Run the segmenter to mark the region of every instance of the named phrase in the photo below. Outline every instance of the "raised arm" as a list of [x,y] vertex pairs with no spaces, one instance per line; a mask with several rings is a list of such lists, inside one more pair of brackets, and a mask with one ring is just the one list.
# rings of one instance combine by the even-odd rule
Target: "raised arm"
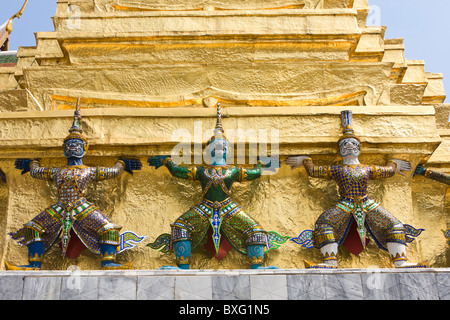
[[424,168],[422,165],[418,165],[415,170],[415,174],[413,175],[420,175],[425,176],[425,177],[445,184],[450,185],[450,174],[448,174],[441,172],[433,171],[429,169]]
[[372,166],[373,170],[372,179],[378,179],[389,178],[393,176],[397,173],[404,175],[404,171],[410,171],[411,169],[411,165],[408,161],[393,159],[388,161],[388,163],[384,166]]
[[275,174],[280,166],[279,160],[277,158],[274,162],[273,160],[265,158],[267,159],[260,159],[256,165],[252,168],[248,168],[238,167],[239,171],[239,176],[238,180],[241,182],[243,181],[247,181],[259,178],[264,174],[267,175]]
[[110,167],[98,167],[96,168],[95,179],[97,181],[101,181],[118,177],[123,172],[125,168],[125,164],[122,160],[118,160],[114,166]]
[[447,174],[442,172],[438,172],[427,169],[426,170],[424,176],[430,179],[450,185],[450,174]]
[[42,180],[52,181],[53,179],[53,174],[54,168],[42,167],[40,166],[38,161],[34,161],[30,163],[30,175],[34,178]]
[[35,160],[27,159],[17,159],[15,162],[15,168],[21,170],[22,170],[21,175],[26,174],[28,171],[32,177],[41,180],[46,180],[50,181],[52,180],[52,176],[53,168],[42,167],[39,165],[39,161]]
[[115,178],[121,175],[124,171],[130,173],[132,176],[134,170],[141,170],[142,164],[140,160],[132,159],[119,159],[114,166],[110,167],[97,167],[96,172],[95,180],[100,181],[111,179]]
[[169,156],[158,156],[156,157],[152,157],[148,159],[149,165],[154,167],[157,169],[162,166],[167,167],[172,176],[184,179],[194,180],[198,179],[197,167],[190,167],[182,166],[175,164]]
[[330,166],[315,166],[312,160],[309,156],[296,156],[292,157],[288,157],[285,161],[287,165],[291,166],[292,170],[303,165],[306,170],[307,174],[312,177],[318,178],[331,179],[331,170]]
[[253,180],[261,177],[264,165],[262,163],[258,163],[252,168],[248,168],[238,167],[239,172],[237,173],[239,174],[238,181],[240,182]]
[[396,167],[397,167],[396,163],[392,161],[388,161],[388,163],[384,166],[380,166],[372,165],[372,169],[373,171],[372,175],[372,179],[379,179],[388,178],[394,176],[396,172]]
[[331,167],[329,166],[318,166],[314,165],[312,160],[311,158],[307,158],[303,160],[303,166],[305,167],[307,174],[311,177],[327,179],[331,179]]

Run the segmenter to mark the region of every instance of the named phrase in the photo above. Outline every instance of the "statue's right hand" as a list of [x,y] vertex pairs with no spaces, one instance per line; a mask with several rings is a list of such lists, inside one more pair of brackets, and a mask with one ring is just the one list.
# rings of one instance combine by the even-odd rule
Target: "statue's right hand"
[[156,167],[154,168],[157,169],[162,166],[164,165],[164,161],[168,158],[170,157],[168,156],[157,156],[155,157],[149,157],[147,162],[149,163],[149,167],[150,166]]
[[125,166],[124,170],[130,174],[133,175],[133,171],[136,170],[141,170],[142,166],[142,164],[140,160],[136,159],[126,159],[122,158],[120,159],[124,164],[125,162]]
[[17,159],[15,162],[15,168],[21,170],[22,170],[21,175],[25,174],[30,171],[30,163],[34,160],[30,159]]
[[303,161],[308,158],[311,158],[308,156],[303,155],[299,156],[294,156],[288,157],[285,161],[286,165],[291,166],[292,170],[293,169],[297,168],[303,165]]

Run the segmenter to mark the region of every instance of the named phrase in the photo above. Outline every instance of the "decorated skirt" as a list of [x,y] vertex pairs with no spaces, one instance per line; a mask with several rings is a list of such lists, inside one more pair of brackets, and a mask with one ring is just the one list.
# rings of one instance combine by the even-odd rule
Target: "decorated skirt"
[[87,248],[94,253],[100,254],[100,244],[105,244],[120,245],[119,234],[120,227],[114,224],[93,204],[82,198],[70,207],[66,207],[63,203],[58,203],[47,208],[16,232],[9,234],[13,239],[18,241],[20,245],[26,245],[38,241],[43,241],[45,250],[48,250],[60,238],[63,254],[65,254],[70,241],[71,235],[75,234],[83,244]]
[[294,242],[308,248],[314,247],[320,248],[328,244],[337,242],[340,245],[344,243],[351,230],[355,230],[364,249],[369,233],[380,248],[387,250],[387,242],[395,242],[405,244],[413,241],[415,237],[420,235],[424,229],[416,229],[409,225],[404,225],[376,201],[367,198],[360,202],[355,202],[350,200],[342,199],[334,206],[330,208],[320,215],[316,222],[314,230],[305,230],[296,238],[290,239]]
[[161,251],[164,252],[172,251],[174,242],[181,241],[191,241],[192,248],[197,247],[207,235],[210,228],[212,229],[212,240],[217,254],[218,253],[222,235],[227,239],[234,249],[243,254],[247,254],[247,247],[250,245],[264,245],[266,251],[277,248],[289,239],[289,237],[284,237],[275,232],[268,232],[263,229],[261,225],[244,212],[240,206],[228,198],[221,202],[212,202],[205,199],[199,204],[194,206],[188,211],[182,215],[171,225],[172,229],[172,234],[162,234],[152,243],[147,245],[154,249],[158,249],[162,247]]

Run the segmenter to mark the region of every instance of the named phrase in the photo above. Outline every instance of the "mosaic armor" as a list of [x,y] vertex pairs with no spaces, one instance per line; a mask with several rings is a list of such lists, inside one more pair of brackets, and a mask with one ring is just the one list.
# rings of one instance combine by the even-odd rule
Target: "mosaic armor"
[[268,246],[267,233],[260,224],[243,211],[242,207],[231,199],[231,187],[234,182],[241,182],[255,179],[261,177],[261,164],[252,169],[245,169],[241,167],[184,167],[175,165],[170,159],[165,164],[173,176],[186,179],[196,180],[201,183],[203,201],[179,217],[172,225],[172,241],[191,240],[194,249],[206,235],[210,226],[213,232],[212,237],[215,250],[218,255],[222,233],[237,251],[247,255],[247,246],[258,244]]
[[433,171],[429,169],[426,169],[424,173],[424,176],[427,178],[440,182],[445,184],[450,185],[450,174],[448,174],[441,172]]
[[316,221],[313,236],[315,247],[319,248],[331,242],[343,243],[350,229],[352,223],[356,222],[356,227],[362,246],[366,247],[367,230],[380,247],[387,251],[386,242],[398,242],[406,245],[406,230],[402,223],[397,219],[377,201],[370,199],[367,191],[369,180],[388,178],[395,175],[396,162],[391,161],[385,166],[362,165],[334,166],[314,166],[311,159],[304,159],[304,166],[309,176],[317,178],[323,178],[336,181],[339,189],[340,199],[338,203],[322,213]]
[[303,165],[310,177],[334,180],[338,186],[340,198],[337,203],[322,213],[315,222],[314,230],[305,230],[297,237],[290,240],[307,248],[319,248],[323,256],[323,263],[317,264],[305,261],[307,268],[337,268],[337,260],[338,246],[342,245],[348,248],[350,252],[356,255],[362,252],[366,246],[370,235],[381,249],[388,251],[395,266],[403,268],[428,267],[428,262],[413,264],[407,263],[406,252],[406,244],[414,240],[423,230],[404,225],[377,201],[370,198],[368,192],[368,184],[370,180],[389,178],[393,176],[398,172],[410,171],[411,167],[410,162],[402,160],[390,160],[385,166],[367,165],[361,164],[358,159],[360,152],[361,141],[355,136],[352,126],[352,112],[347,110],[341,112],[343,135],[338,142],[339,152],[343,160],[343,165],[325,166],[316,166],[310,157],[304,156],[290,157],[285,161],[294,168]]
[[43,211],[29,222],[25,224],[23,228],[12,234],[12,239],[19,240],[19,244],[26,245],[38,241],[43,241],[45,250],[49,249],[61,234],[61,246],[64,255],[66,253],[71,236],[71,229],[77,235],[86,248],[95,253],[100,255],[100,244],[105,243],[118,246],[120,227],[113,223],[93,204],[86,200],[86,190],[89,183],[118,177],[123,171],[125,166],[122,161],[118,161],[116,165],[110,168],[81,166],[67,166],[59,168],[48,168],[39,166],[39,162],[35,161],[30,164],[30,173],[33,178],[54,182],[57,186],[58,202]]
[[211,248],[216,258],[222,259],[232,247],[239,252],[248,256],[252,268],[262,268],[264,252],[277,248],[290,237],[283,237],[272,231],[268,232],[256,221],[245,212],[240,205],[231,199],[231,188],[233,183],[248,181],[259,178],[262,174],[264,164],[259,163],[252,168],[244,168],[240,166],[230,166],[226,164],[228,145],[221,122],[220,103],[217,107],[218,117],[214,136],[207,142],[208,151],[215,158],[210,166],[196,166],[188,167],[175,164],[170,157],[154,157],[149,159],[149,164],[157,168],[162,165],[166,166],[172,175],[179,178],[200,182],[202,189],[202,202],[193,206],[178,218],[171,226],[171,234],[162,234],[152,243],[148,245],[155,250],[163,247],[162,252],[174,251],[176,256],[178,266],[185,269],[189,267],[191,250],[197,247],[206,238],[206,247]]
[[118,248],[125,250],[135,246],[131,241],[138,243],[145,238],[128,231],[119,236],[120,227],[115,224],[94,205],[86,199],[86,191],[89,183],[116,178],[125,171],[133,175],[133,170],[140,170],[142,166],[139,160],[127,159],[121,159],[112,167],[92,167],[84,165],[82,159],[89,146],[87,139],[83,136],[81,126],[80,98],[78,100],[72,126],[69,130],[69,134],[64,140],[64,155],[67,159],[67,166],[56,168],[40,167],[39,162],[28,159],[16,159],[15,168],[22,170],[22,174],[29,172],[33,178],[49,181],[56,184],[58,200],[56,204],[50,206],[17,231],[9,234],[13,239],[28,247],[30,265],[18,266],[5,262],[7,269],[16,270],[41,269],[44,252],[60,239],[60,246],[64,255],[74,259],[86,248],[95,253],[101,255],[101,263],[102,269],[131,269],[131,263],[122,265],[114,263]]

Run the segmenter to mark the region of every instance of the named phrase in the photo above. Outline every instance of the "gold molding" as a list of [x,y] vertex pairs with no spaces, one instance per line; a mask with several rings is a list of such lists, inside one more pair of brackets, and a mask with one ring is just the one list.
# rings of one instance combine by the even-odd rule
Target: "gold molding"
[[[119,11],[169,11],[173,12],[186,11],[205,11],[205,9],[204,8],[182,9],[154,9],[138,7],[125,6],[121,5],[112,5],[113,9]],[[233,9],[227,8],[213,7],[214,11],[223,11],[227,10],[231,11],[246,10],[275,10],[298,9],[303,9],[305,6],[305,4],[297,4],[293,5],[288,5],[279,7],[267,8],[242,9]]]
[[[95,108],[95,105],[110,105],[114,107],[143,108],[166,108],[196,106],[202,106],[203,99],[211,97],[215,99],[219,102],[228,106],[267,107],[291,107],[314,106],[359,106],[364,105],[364,98],[367,94],[367,91],[359,91],[351,93],[323,98],[287,100],[283,99],[269,100],[235,99],[229,99],[217,96],[211,96],[193,99],[166,102],[162,101],[149,101],[127,100],[112,99],[92,98],[80,98],[86,108]],[[61,110],[74,109],[77,98],[72,96],[51,95],[52,105],[52,110]]]

